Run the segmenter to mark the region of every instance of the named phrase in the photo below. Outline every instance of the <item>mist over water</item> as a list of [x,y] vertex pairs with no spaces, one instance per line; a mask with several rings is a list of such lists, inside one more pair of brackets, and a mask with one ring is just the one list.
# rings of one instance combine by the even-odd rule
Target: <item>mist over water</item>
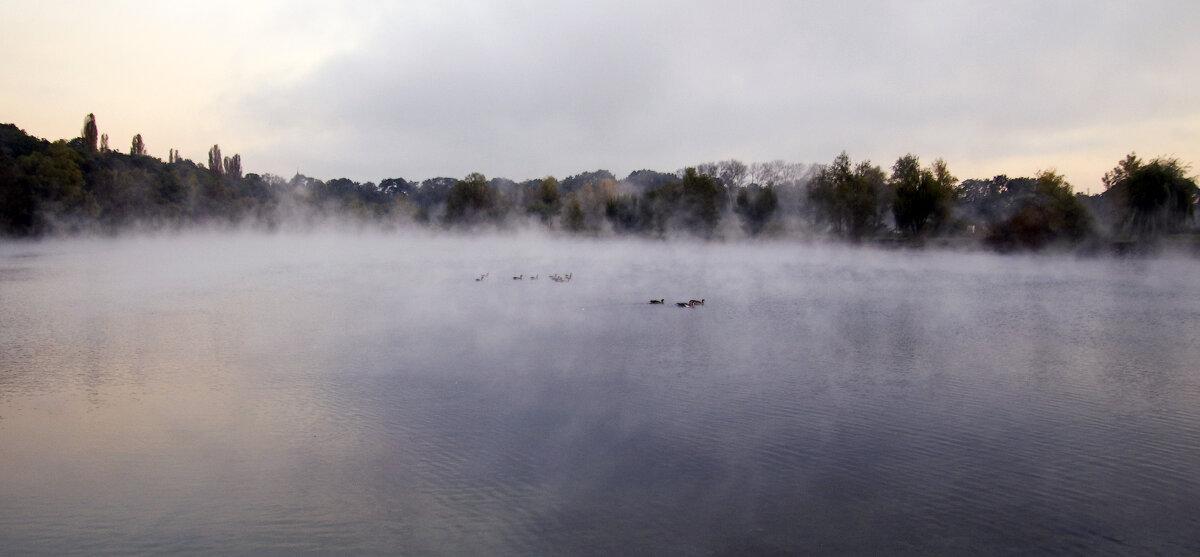
[[[894,252],[810,245],[554,240],[528,234],[477,238],[333,233],[284,235],[222,234],[0,244],[0,547],[14,554],[113,554],[178,552],[224,554],[382,553],[422,555],[1193,555],[1200,552],[1200,344],[1193,330],[1200,319],[1199,263],[1186,257],[1136,260],[1003,257],[984,253]],[[704,298],[704,306],[677,308],[673,302]]]

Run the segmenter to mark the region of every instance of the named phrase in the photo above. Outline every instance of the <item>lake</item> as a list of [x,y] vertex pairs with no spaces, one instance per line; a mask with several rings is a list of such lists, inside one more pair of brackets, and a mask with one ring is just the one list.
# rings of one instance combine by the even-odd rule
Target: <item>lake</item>
[[[276,235],[212,233],[0,244],[0,547],[5,555],[244,554],[573,555],[1198,555],[1200,541],[1200,261],[1188,258],[1120,259],[879,250],[815,245],[557,240],[522,234],[480,238],[332,232]],[[705,305],[680,309],[675,302],[704,298]]]

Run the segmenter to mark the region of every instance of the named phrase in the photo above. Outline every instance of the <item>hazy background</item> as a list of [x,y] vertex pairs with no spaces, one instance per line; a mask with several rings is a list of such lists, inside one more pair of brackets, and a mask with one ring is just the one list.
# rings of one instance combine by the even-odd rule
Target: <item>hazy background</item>
[[149,153],[162,158],[173,148],[200,162],[214,142],[243,155],[246,167],[261,172],[377,181],[387,177],[463,176],[470,172],[521,179],[604,168],[619,176],[641,168],[669,171],[708,160],[827,162],[841,151],[884,165],[906,153],[945,158],[958,177],[1020,176],[1055,167],[1080,190],[1096,192],[1103,173],[1130,151],[1195,160],[1200,149],[1199,73],[1189,70],[1200,51],[1192,23],[1200,19],[1200,6],[1192,2],[802,2],[553,2],[541,1],[357,2],[350,6],[306,1],[107,2],[2,0],[0,6],[0,64],[8,78],[0,93],[0,121],[15,123],[35,135],[52,139],[78,136],[83,116],[92,112],[116,149],[125,150],[134,133],[143,134]]

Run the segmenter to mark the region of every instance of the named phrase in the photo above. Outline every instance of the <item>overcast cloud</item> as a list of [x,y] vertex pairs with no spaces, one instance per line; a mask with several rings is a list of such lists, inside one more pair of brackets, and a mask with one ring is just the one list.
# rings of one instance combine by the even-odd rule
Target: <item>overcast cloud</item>
[[[52,139],[77,134],[84,114],[95,111],[104,132],[106,117],[136,128],[159,157],[173,146],[198,161],[213,142],[242,155],[247,169],[290,176],[296,170],[318,178],[459,177],[474,171],[517,179],[608,169],[620,176],[643,167],[667,171],[710,160],[828,162],[842,150],[886,167],[904,153],[945,158],[959,178],[1031,174],[1055,167],[1080,189],[1098,189],[1101,175],[1131,150],[1148,157],[1168,153],[1193,163],[1200,154],[1200,73],[1193,69],[1200,50],[1194,27],[1200,8],[1195,2],[703,2],[573,2],[532,0],[509,2],[356,3],[350,9],[305,2],[264,2],[243,9],[236,3],[173,4],[174,17],[131,15],[135,9],[158,10],[157,4],[121,1],[106,11],[72,2],[4,6],[31,25],[62,24],[56,13],[85,10],[97,25],[121,26],[121,18],[140,17],[168,31],[154,34],[131,25],[151,60],[176,60],[152,71],[112,61],[114,77],[161,84],[162,95],[91,103],[111,85],[72,89],[56,83],[58,95],[36,97],[37,71],[3,97],[0,118]],[[64,56],[45,62],[60,80],[67,80],[83,62]],[[27,56],[42,56],[24,44],[0,44]],[[58,119],[36,116],[42,111],[70,111]],[[219,33],[188,25],[222,27],[233,26]],[[155,108],[173,97],[175,109]],[[87,62],[104,66],[103,56]]]

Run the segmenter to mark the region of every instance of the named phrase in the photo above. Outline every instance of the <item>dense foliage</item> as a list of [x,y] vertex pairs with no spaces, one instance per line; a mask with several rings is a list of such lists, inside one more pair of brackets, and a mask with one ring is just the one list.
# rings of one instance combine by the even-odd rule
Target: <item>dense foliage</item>
[[375,184],[341,178],[325,181],[297,174],[289,179],[267,174],[243,173],[241,156],[224,156],[218,144],[209,149],[207,164],[196,164],[171,148],[166,162],[149,155],[141,134],[134,135],[128,155],[108,149],[108,135],[99,133],[94,115],[87,115],[79,138],[51,142],[30,136],[12,124],[0,124],[0,234],[17,237],[94,232],[116,233],[132,229],[174,229],[197,225],[266,227],[305,226],[328,220],[389,227],[400,226],[478,229],[532,225],[574,234],[628,234],[656,237],[681,234],[708,239],[737,237],[826,236],[857,242],[984,242],[1002,250],[1098,245],[1103,240],[1144,242],[1195,233],[1194,208],[1200,191],[1178,159],[1160,158],[1145,162],[1132,153],[1104,178],[1106,192],[1092,196],[1079,195],[1058,174],[1047,170],[1036,177],[969,179],[959,183],[941,158],[925,168],[912,153],[896,160],[889,175],[868,161],[854,163],[844,151],[829,164],[811,166],[780,161],[747,164],[734,160],[706,163],[671,173],[640,169],[621,180],[604,170],[520,182],[473,173],[462,179],[435,177],[418,182],[392,177]]
[[922,169],[916,156],[911,154],[900,158],[893,166],[893,172],[890,180],[893,191],[892,211],[897,229],[910,236],[923,236],[929,231],[937,232],[947,223],[950,217],[957,194],[955,187],[957,179],[951,175],[944,160],[938,159],[931,168]]
[[1134,154],[1130,154],[1105,176],[1106,194],[1112,198],[1119,211],[1117,225],[1121,231],[1133,236],[1154,236],[1179,230],[1192,222],[1198,192],[1195,180],[1186,176],[1187,168],[1175,158],[1158,158],[1146,163]]
[[817,224],[840,236],[845,237],[857,242],[869,235],[874,235],[883,228],[883,217],[888,197],[886,179],[881,169],[867,161],[852,165],[849,157],[844,151],[829,165],[820,169],[808,188],[808,198]]
[[1045,171],[1038,176],[1034,193],[1024,199],[1014,215],[992,224],[987,238],[988,242],[1004,250],[1021,249],[1038,249],[1054,243],[1078,244],[1092,236],[1095,231],[1092,217],[1082,202],[1075,196],[1070,185],[1066,183],[1062,176],[1050,171]]

